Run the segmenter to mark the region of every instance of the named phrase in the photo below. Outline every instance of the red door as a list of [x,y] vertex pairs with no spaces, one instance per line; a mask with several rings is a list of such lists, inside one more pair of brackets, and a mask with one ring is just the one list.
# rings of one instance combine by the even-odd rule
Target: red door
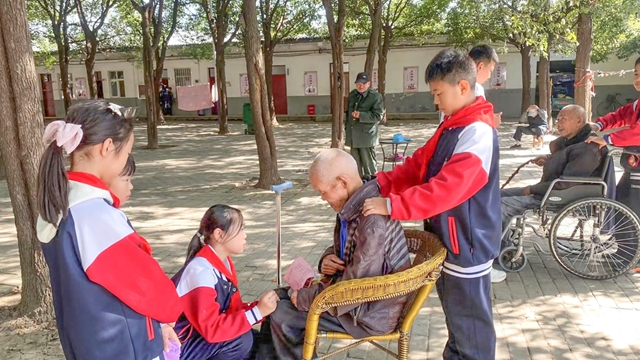
[[[215,68],[208,68],[209,78],[209,83],[210,87],[213,87],[215,84]],[[218,102],[215,102],[212,107],[211,109],[211,113],[212,115],[216,115],[218,114],[217,110],[217,106]]]
[[100,71],[95,72],[96,84],[97,92],[97,96],[99,99],[103,99],[104,98],[104,94],[102,76]]
[[41,87],[42,91],[44,117],[56,117],[55,103],[53,93],[52,78],[51,74],[40,74]]
[[[272,88],[274,101],[275,113],[279,115],[286,115],[288,112],[287,98],[286,79],[286,74],[275,74],[272,76]],[[274,68],[274,73],[275,73],[275,66]]]

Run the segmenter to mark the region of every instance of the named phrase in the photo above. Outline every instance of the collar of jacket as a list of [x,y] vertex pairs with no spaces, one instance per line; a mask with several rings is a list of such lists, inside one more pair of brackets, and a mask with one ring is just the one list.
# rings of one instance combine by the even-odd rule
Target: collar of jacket
[[210,245],[206,244],[195,256],[204,258],[217,270],[236,286],[238,286],[238,283],[234,266],[232,261],[230,257],[226,257],[229,264],[229,268],[226,266]]
[[339,215],[340,219],[350,222],[357,218],[361,214],[364,201],[369,198],[380,196],[379,186],[376,179],[365,182],[362,187],[355,191],[347,201]]
[[570,138],[563,138],[564,140],[563,144],[563,148],[565,148],[572,145],[586,141],[588,137],[593,136],[597,136],[592,130],[589,124],[586,124],[574,137]]

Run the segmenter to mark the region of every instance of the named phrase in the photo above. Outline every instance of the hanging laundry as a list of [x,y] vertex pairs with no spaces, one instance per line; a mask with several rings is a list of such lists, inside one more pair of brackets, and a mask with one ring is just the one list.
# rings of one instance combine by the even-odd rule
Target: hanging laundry
[[181,86],[177,87],[177,91],[178,109],[185,111],[196,111],[213,107],[211,89],[208,83],[204,83],[191,86]]

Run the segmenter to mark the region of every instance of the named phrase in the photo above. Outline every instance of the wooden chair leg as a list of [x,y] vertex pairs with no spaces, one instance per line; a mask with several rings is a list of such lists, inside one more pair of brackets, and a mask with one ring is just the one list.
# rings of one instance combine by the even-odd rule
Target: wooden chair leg
[[402,331],[400,331],[400,337],[398,341],[398,359],[401,360],[408,360],[409,348],[410,334]]

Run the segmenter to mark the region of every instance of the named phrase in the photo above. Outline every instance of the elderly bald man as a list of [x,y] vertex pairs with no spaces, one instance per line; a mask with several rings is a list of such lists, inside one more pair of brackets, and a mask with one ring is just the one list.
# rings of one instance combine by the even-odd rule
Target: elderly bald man
[[[509,224],[514,216],[523,214],[526,210],[540,207],[542,199],[552,182],[562,176],[586,177],[598,176],[603,158],[606,154],[606,148],[600,149],[598,144],[584,142],[591,136],[595,136],[587,120],[588,118],[586,111],[580,105],[568,105],[561,110],[557,118],[557,130],[561,136],[550,143],[551,154],[539,156],[535,160],[536,165],[543,167],[543,174],[540,182],[531,186],[516,188],[501,189],[502,217],[502,228],[505,229]],[[564,189],[576,184],[560,183],[555,185],[555,189]],[[503,240],[503,247],[509,245]]]
[[[356,161],[347,153],[338,149],[327,149],[320,153],[313,162],[310,169],[310,181],[312,186],[337,214],[333,244],[323,254],[319,263],[319,271],[330,280],[296,291],[279,291],[281,299],[275,312],[271,315],[269,328],[273,342],[273,347],[261,347],[258,359],[301,360],[307,314],[314,298],[328,286],[340,281],[385,275],[406,269],[411,265],[405,237],[400,222],[383,215],[364,216],[361,209],[366,198],[380,197],[379,188],[376,179],[365,182],[361,179]],[[349,333],[355,338],[359,338],[390,333],[395,329],[407,298],[401,297],[395,299],[383,300],[359,306],[355,305],[339,307],[322,314],[319,324],[319,331],[336,331]]]

